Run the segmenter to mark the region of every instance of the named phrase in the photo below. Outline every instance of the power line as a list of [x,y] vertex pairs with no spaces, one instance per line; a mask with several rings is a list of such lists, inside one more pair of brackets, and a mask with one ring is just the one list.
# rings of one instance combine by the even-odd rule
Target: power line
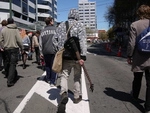
[[[73,6],[71,7],[64,8],[62,9],[58,9],[61,10],[66,10],[72,8]],[[74,8],[78,7],[79,6],[74,6]]]
[[[58,12],[64,12],[71,10],[69,9],[73,7],[69,7],[68,8],[60,9],[59,8]],[[112,4],[112,2],[107,2],[109,3],[97,4],[95,5],[98,7],[100,6]],[[76,6],[73,8],[78,8],[78,6]],[[60,10],[61,10],[62,11],[60,11]]]

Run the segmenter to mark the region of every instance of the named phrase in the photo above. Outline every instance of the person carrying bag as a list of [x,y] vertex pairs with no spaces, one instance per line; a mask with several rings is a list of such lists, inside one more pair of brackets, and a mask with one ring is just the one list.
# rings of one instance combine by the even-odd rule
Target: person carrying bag
[[[62,70],[63,57],[67,57],[66,56],[68,52],[64,49],[66,48],[64,48],[60,49],[60,50],[56,52],[53,63],[52,68],[53,71],[57,73],[60,73]],[[69,24],[68,26],[68,21],[65,22],[66,26],[67,34],[66,36],[68,40],[68,32],[69,34],[71,27],[72,29],[73,24],[68,30]],[[71,55],[67,56],[70,57],[70,56]],[[64,52],[65,52],[65,53],[64,54]]]

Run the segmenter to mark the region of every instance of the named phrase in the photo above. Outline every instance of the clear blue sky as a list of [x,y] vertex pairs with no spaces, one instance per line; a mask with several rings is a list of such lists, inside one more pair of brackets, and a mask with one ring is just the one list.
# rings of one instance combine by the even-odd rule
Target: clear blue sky
[[[100,30],[108,30],[109,28],[108,21],[107,23],[104,17],[105,12],[106,13],[108,7],[113,5],[114,0],[87,0],[89,1],[96,2],[96,6],[97,22],[97,28]],[[78,8],[78,0],[57,0],[57,8],[58,14],[57,21],[59,22],[67,20],[68,14],[70,9],[73,8]]]

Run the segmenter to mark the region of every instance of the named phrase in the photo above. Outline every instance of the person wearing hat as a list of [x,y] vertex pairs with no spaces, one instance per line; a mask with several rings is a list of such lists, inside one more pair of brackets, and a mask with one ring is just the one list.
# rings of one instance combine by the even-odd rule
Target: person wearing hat
[[[74,104],[75,104],[79,103],[82,99],[81,86],[81,65],[83,65],[85,60],[86,60],[87,45],[86,42],[86,31],[84,26],[83,23],[79,22],[79,17],[78,10],[76,9],[71,9],[68,15],[68,20],[64,22],[60,23],[56,30],[56,34],[54,35],[53,40],[54,47],[56,52],[64,47],[64,45],[68,37],[66,36],[67,34],[67,30],[71,27],[70,31],[69,32],[70,37],[76,37],[78,38],[78,42],[80,46],[80,48],[78,48],[80,52],[81,59],[79,60],[75,58],[76,59],[72,58],[76,56],[66,57],[64,55],[63,60],[62,72],[60,74],[60,84],[61,88],[60,92],[61,100],[58,106],[58,108],[57,113],[65,113],[66,105],[68,101],[68,79],[70,75],[72,68],[74,69],[74,91],[73,89],[74,97],[74,101],[73,99]],[[74,51],[73,49],[72,51]]]

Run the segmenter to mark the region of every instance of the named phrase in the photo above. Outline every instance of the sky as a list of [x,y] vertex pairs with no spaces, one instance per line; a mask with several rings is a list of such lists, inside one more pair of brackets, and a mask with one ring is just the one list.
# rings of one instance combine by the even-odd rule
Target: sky
[[[106,14],[108,7],[113,5],[114,0],[87,0],[91,2],[96,2],[96,7],[97,23],[97,29],[100,30],[107,30],[109,29],[109,25],[104,16]],[[67,20],[69,11],[72,8],[78,8],[78,0],[57,0],[57,20],[58,22],[65,21]]]

